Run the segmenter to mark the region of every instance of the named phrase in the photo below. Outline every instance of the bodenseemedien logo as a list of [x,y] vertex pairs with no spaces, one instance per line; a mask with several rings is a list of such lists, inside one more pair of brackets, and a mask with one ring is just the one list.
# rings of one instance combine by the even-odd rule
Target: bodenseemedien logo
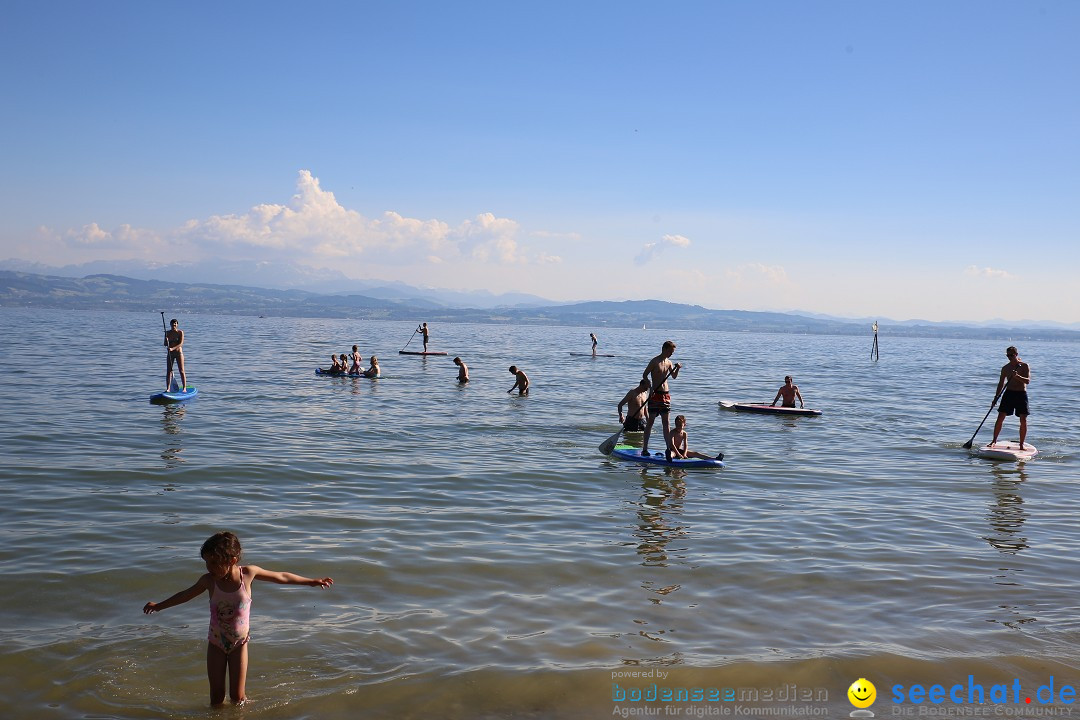
[[850,713],[850,717],[855,717],[870,718],[874,717],[874,713],[868,709],[876,699],[876,687],[868,680],[864,678],[860,678],[849,686],[847,693],[848,698],[851,703],[856,709]]

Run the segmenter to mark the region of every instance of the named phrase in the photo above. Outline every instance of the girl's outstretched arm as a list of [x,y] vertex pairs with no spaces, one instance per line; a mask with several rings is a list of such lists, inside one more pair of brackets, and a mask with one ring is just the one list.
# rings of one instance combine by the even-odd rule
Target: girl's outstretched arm
[[181,604],[185,603],[193,599],[209,589],[210,576],[208,572],[202,576],[194,585],[187,589],[177,593],[165,600],[159,603],[149,602],[143,607],[143,613],[148,614],[166,609]]
[[333,579],[328,577],[317,579],[313,579],[287,572],[282,572],[270,571],[257,566],[250,565],[246,566],[251,575],[252,580],[261,580],[273,582],[279,584],[304,585],[314,587],[330,587],[333,583]]

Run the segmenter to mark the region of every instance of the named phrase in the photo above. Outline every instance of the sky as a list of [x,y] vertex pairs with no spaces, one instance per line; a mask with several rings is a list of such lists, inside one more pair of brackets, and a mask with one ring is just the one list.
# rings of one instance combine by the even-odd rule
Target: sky
[[528,292],[556,300],[660,299],[720,309],[808,311],[850,317],[1080,322],[1080,38],[1080,2],[679,1],[671,2],[189,2],[7,0],[0,37],[0,258],[64,265],[100,260],[293,262],[354,276],[450,289]]

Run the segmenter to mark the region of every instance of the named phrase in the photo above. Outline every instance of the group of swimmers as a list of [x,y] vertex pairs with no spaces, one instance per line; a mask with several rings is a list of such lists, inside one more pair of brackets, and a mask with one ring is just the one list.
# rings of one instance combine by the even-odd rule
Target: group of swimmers
[[343,353],[338,356],[331,354],[332,365],[328,368],[319,368],[325,374],[361,376],[371,378],[379,378],[381,373],[377,357],[373,355],[369,358],[369,367],[365,369],[361,367],[363,363],[363,359],[357,347],[354,343],[350,357]]

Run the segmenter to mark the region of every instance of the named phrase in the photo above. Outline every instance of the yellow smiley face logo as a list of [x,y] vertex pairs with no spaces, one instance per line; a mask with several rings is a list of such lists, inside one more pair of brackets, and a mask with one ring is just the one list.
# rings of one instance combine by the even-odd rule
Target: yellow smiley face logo
[[847,692],[849,700],[856,708],[864,709],[873,704],[876,698],[876,688],[872,683],[864,678],[860,678],[849,687]]

